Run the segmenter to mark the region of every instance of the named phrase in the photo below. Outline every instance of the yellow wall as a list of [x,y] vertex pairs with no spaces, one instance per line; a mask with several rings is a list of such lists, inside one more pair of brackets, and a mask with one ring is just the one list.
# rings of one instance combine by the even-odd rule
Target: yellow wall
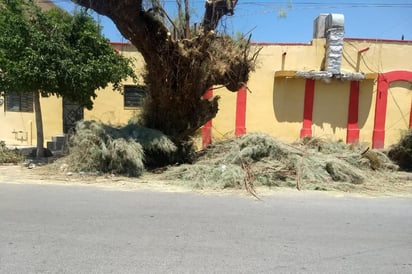
[[[97,97],[94,101],[94,106],[92,111],[84,110],[84,120],[97,120],[105,123],[117,125],[126,124],[131,117],[140,111],[137,109],[125,109],[123,106],[123,96],[119,91],[114,91],[110,84],[106,89],[97,91]],[[36,129],[34,113],[18,112],[6,112],[3,105],[3,112],[0,116],[0,123],[1,127],[0,136],[0,140],[5,141],[7,146],[35,146],[37,141],[36,138]],[[43,118],[44,140],[44,147],[54,136],[63,135],[63,111],[62,98],[58,98],[54,96],[45,98],[41,98],[41,105]],[[141,55],[137,53],[133,46],[124,44],[113,44],[112,46],[125,56],[134,58],[136,73],[141,74],[143,70],[143,61]],[[124,84],[133,84],[132,80],[128,79]],[[21,132],[16,135],[11,132]]]
[[[373,133],[374,121],[375,113],[376,91],[376,80],[365,80],[360,82],[359,93],[359,104],[358,125],[360,130],[359,143],[366,143],[371,144]],[[396,142],[393,139],[392,142]]]
[[313,109],[313,128],[312,126],[313,136],[334,140],[346,140],[346,133],[349,99],[349,91],[350,87],[349,82],[343,82],[339,80],[332,80],[332,83],[326,83],[322,81],[317,81],[315,84],[315,93]]
[[[251,74],[248,85],[246,117],[246,132],[266,132],[288,143],[299,139],[302,126],[305,91],[305,79],[293,77],[275,77],[275,73],[281,71],[320,70],[325,54],[325,39],[315,39],[309,44],[267,44],[255,45],[262,48],[258,58],[256,71]],[[345,39],[341,70],[345,72],[381,73],[397,70],[405,70],[412,71],[412,41],[380,41],[353,39]],[[316,81],[315,90],[312,131],[314,136],[339,140],[346,140],[346,133],[350,83],[335,79],[329,82]],[[388,98],[385,146],[396,143],[401,135],[408,127],[412,95],[411,84],[396,82],[391,85]],[[94,108],[90,111],[85,110],[84,115],[85,120],[96,120],[115,125],[126,124],[131,117],[139,113],[139,109],[128,109],[123,106],[123,95],[119,92],[114,92],[111,86],[97,92],[98,97],[94,100]],[[0,116],[1,131],[0,140],[5,140],[8,145],[28,145],[36,143],[34,113],[3,112]],[[359,99],[359,142],[371,143],[374,123],[376,92],[377,87],[375,79],[361,80]],[[221,96],[219,112],[213,122],[213,139],[219,139],[234,136],[236,113],[236,94],[223,89],[215,89],[214,94]],[[62,134],[62,98],[42,98],[43,116],[46,142],[53,136]],[[120,54],[135,58],[136,70],[137,74],[142,74],[145,62],[133,46],[118,43],[112,45]],[[15,139],[12,130],[27,132],[28,140],[22,142]],[[133,84],[129,78],[124,84]],[[361,54],[357,51],[370,48]]]
[[391,83],[388,91],[387,112],[385,128],[386,134],[385,136],[387,140],[397,140],[400,135],[404,134],[406,130],[409,126],[410,110],[412,101],[412,83],[402,82],[399,81]]
[[212,137],[216,140],[224,139],[234,137],[236,113],[236,107],[235,109],[236,103],[237,93],[229,91],[223,88],[219,88],[214,90],[214,96],[220,96],[221,98],[219,101],[219,111],[217,116],[212,122]]
[[[47,98],[41,98],[42,115],[43,121],[44,137],[44,141],[45,141],[44,145],[46,147],[47,141],[51,141],[52,137],[56,135],[62,135],[63,131],[63,110],[62,99],[52,96]],[[33,139],[36,139],[36,132],[34,129],[33,134],[34,134]],[[34,141],[34,146],[37,143]]]
[[[360,71],[365,72],[381,73],[396,70],[412,70],[412,41],[381,41],[354,39],[346,39],[344,42],[343,56],[342,61],[342,71],[355,71],[358,62],[359,64]],[[366,48],[370,49],[359,55],[359,62],[358,59],[358,51]]]
[[[1,133],[0,140],[5,141],[7,145],[23,145],[27,146],[33,144],[33,138],[32,133],[35,133],[35,122],[33,113],[19,112],[4,112],[0,115]],[[12,133],[14,132],[19,132],[16,134]]]
[[[293,77],[274,77],[276,71],[317,71],[321,69],[325,51],[325,39],[314,39],[311,44],[306,45],[298,44],[284,44],[264,45],[257,61],[258,66],[256,72],[252,73],[248,85],[252,93],[248,93],[247,100],[246,128],[248,132],[266,132],[286,142],[292,142],[299,139],[302,126],[305,89],[305,79]],[[405,70],[412,71],[412,41],[390,41],[351,39],[345,39],[344,44],[341,69],[342,72],[382,73],[397,70]],[[335,140],[346,140],[346,134],[350,88],[350,82],[334,79],[328,82],[317,80],[315,84],[315,90],[312,123],[312,130],[313,136]],[[400,134],[408,129],[412,95],[411,84],[405,83],[400,86],[391,85],[388,102],[385,143],[385,148],[399,141]],[[367,79],[360,82],[358,125],[360,130],[359,142],[371,144],[374,124],[376,93],[377,86],[376,79]],[[236,99],[231,95],[222,95],[222,106],[214,122],[214,128],[221,132],[228,132],[235,129],[234,124],[228,125],[224,118],[229,116],[231,121],[236,109]],[[364,53],[358,54],[359,50],[367,49]]]
[[[302,124],[303,115],[304,97],[305,81],[301,79],[280,78],[275,81],[271,91],[273,99],[271,99],[273,115],[268,115],[267,124],[271,126],[267,132],[276,137],[287,142],[293,142],[299,139],[299,134]],[[257,130],[259,123],[255,122],[252,128]],[[254,120],[258,122],[259,118],[255,115]],[[249,102],[254,103],[252,98],[250,98]],[[253,97],[252,93],[250,97]],[[264,130],[258,130],[265,132]]]
[[[0,140],[5,141],[8,146],[36,146],[36,125],[34,112],[14,112],[4,111],[0,116],[0,121],[1,129]],[[53,136],[62,132],[62,99],[53,96],[45,98],[41,97],[41,104],[43,115],[43,125],[45,142],[50,141]],[[14,132],[19,132],[16,134],[12,133]]]
[[[112,85],[109,85],[106,89],[96,91],[97,96],[94,101],[93,110],[84,110],[84,120],[94,120],[113,125],[125,125],[131,117],[136,116],[140,112],[140,108],[124,108],[124,98],[121,92],[117,91],[113,91]],[[115,43],[111,45],[121,54],[129,58],[133,58],[135,67],[136,74],[138,75],[138,81],[143,84],[143,80],[141,76],[144,71],[144,61],[142,57],[133,46],[127,44]],[[124,82],[125,85],[134,85],[132,79],[129,79]]]
[[112,91],[112,86],[105,90],[101,90],[97,91],[97,95],[98,95],[94,101],[94,105],[92,110],[84,110],[84,120],[93,120],[102,122],[107,124],[114,125],[121,125],[126,123],[138,110],[124,108],[123,96],[120,92],[116,91]]

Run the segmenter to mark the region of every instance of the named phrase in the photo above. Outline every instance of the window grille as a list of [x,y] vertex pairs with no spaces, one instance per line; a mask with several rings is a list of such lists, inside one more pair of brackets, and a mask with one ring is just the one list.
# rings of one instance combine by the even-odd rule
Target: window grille
[[128,85],[124,87],[124,107],[127,108],[137,108],[142,106],[143,104],[144,99],[146,95],[146,91],[144,86]]
[[5,105],[6,111],[15,112],[32,112],[34,111],[33,102],[33,93],[26,92],[22,93],[12,92],[14,93],[9,93],[5,95],[6,100],[6,104]]

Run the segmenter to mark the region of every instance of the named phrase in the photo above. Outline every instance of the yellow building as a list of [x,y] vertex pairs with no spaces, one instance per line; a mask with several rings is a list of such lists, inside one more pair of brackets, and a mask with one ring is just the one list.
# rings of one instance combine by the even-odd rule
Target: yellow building
[[[224,89],[217,89],[208,93],[221,96],[219,111],[216,118],[205,126],[202,131],[204,143],[222,138],[241,135],[247,132],[264,132],[286,142],[292,142],[306,136],[311,136],[350,142],[365,142],[376,148],[384,148],[398,141],[402,133],[412,127],[411,103],[412,99],[412,41],[348,38],[343,37],[340,31],[340,16],[333,15],[329,17],[316,18],[314,38],[309,44],[283,43],[271,44],[257,43],[253,47],[261,47],[256,71],[252,73],[247,87],[236,93],[231,93]],[[74,126],[76,120],[96,120],[115,125],[125,124],[133,115],[138,115],[140,98],[144,95],[144,89],[127,80],[123,94],[112,91],[110,87],[98,91],[92,111],[84,110],[60,98],[53,97],[41,98],[45,140],[50,141],[55,136],[61,136]],[[3,113],[0,117],[1,132],[0,139],[10,146],[30,146],[36,143],[36,132],[33,108],[29,97],[1,98]],[[143,59],[133,46],[123,43],[111,43],[119,53],[136,58],[136,67],[138,75],[143,69]]]
[[[126,123],[133,116],[138,115],[140,107],[139,104],[144,91],[131,80],[124,82],[124,89],[122,93],[114,91],[110,85],[104,90],[97,90],[98,97],[94,101],[94,105],[93,110],[89,111],[80,107],[76,104],[62,98],[58,98],[54,96],[40,98],[41,103],[45,144],[48,147],[53,150],[56,148],[52,141],[59,142],[57,149],[59,149],[64,135],[70,132],[71,129],[75,127],[76,122],[82,120],[95,120],[114,125],[121,125]],[[33,96],[29,94],[10,94],[6,96],[0,95],[0,102],[3,112],[0,116],[0,123],[1,127],[0,136],[0,140],[5,142],[7,146],[36,146],[36,127],[33,103]],[[111,43],[112,47],[118,52],[125,56],[134,58],[136,65],[136,74],[142,74],[143,66],[143,60],[141,56],[132,45],[121,43]]]
[[[283,43],[254,45],[262,48],[257,62],[258,68],[251,76],[247,88],[250,92],[241,89],[237,94],[229,94],[223,90],[216,90],[215,94],[222,96],[219,113],[212,123],[212,139],[230,135],[240,135],[246,132],[265,132],[287,142],[292,142],[306,136],[310,136],[344,141],[348,143],[359,142],[370,144],[374,148],[383,148],[398,142],[402,134],[412,127],[412,41],[348,38],[343,37],[343,15],[330,14],[319,16],[314,22],[314,38],[309,44]],[[205,136],[206,144],[209,137]]]

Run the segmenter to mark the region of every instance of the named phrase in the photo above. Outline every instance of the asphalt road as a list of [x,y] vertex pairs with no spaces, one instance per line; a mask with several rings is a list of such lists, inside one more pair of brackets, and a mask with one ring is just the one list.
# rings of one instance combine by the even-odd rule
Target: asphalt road
[[120,191],[88,186],[68,186],[9,184],[0,183],[0,273],[412,273],[412,198],[376,198],[340,197],[319,193],[281,193],[265,197],[263,202],[234,195],[205,195],[193,193],[165,193],[145,191]]

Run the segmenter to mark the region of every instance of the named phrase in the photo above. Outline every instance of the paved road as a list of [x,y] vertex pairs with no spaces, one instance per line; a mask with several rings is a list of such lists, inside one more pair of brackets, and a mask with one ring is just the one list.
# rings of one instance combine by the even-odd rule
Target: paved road
[[262,203],[246,197],[232,196],[204,195],[192,193],[164,193],[144,191],[121,191],[85,186],[22,185],[0,183],[0,273],[412,273],[412,198],[374,198],[334,197],[320,193],[282,193],[266,197]]

